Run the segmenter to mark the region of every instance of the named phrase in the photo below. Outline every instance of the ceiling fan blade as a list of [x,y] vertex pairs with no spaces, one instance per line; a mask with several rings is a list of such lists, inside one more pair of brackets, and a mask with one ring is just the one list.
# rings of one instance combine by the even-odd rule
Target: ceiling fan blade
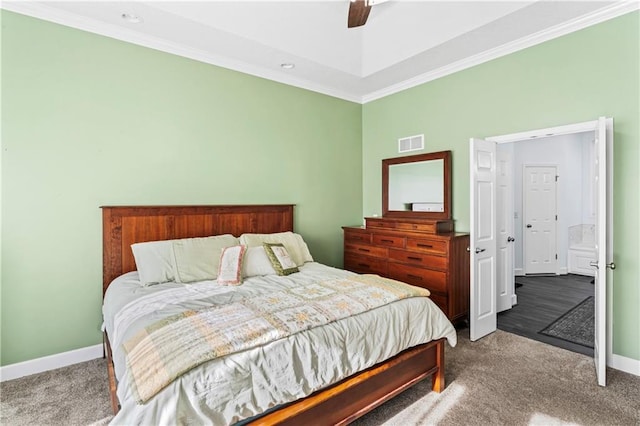
[[350,4],[348,18],[348,28],[352,28],[361,26],[365,24],[368,18],[371,8],[371,6],[367,0],[357,0],[353,1],[350,1]]

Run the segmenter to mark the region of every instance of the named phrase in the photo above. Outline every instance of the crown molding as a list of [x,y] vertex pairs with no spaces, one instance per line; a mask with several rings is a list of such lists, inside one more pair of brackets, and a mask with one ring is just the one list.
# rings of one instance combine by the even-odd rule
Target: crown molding
[[623,15],[640,9],[640,1],[620,1],[619,2],[562,24],[453,63],[440,68],[363,95],[347,92],[282,73],[278,71],[215,55],[177,43],[154,37],[144,35],[131,30],[49,7],[44,4],[25,1],[1,2],[0,8],[25,15],[157,50],[277,82],[353,102],[363,104],[376,100],[492,60],[585,28]]
[[288,75],[278,70],[274,70],[221,56],[216,55],[178,43],[159,38],[146,35],[119,26],[88,18],[47,6],[46,4],[23,1],[2,1],[0,5],[2,9],[100,35],[194,60],[277,82],[334,97],[357,103],[363,102],[361,96],[343,91],[307,80]]
[[448,65],[365,95],[361,98],[363,104],[397,93],[402,91],[472,67],[545,42],[606,21],[640,9],[640,2],[636,1],[625,1],[603,8],[553,27],[464,59]]

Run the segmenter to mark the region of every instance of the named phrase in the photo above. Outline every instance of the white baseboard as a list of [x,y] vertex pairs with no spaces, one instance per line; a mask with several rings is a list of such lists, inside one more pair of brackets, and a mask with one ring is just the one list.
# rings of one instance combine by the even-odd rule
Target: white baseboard
[[517,304],[517,296],[518,295],[514,294],[512,296],[512,306],[518,305]]
[[630,358],[614,354],[613,353],[608,364],[611,367],[618,370],[638,376],[640,376],[640,360],[637,360]]
[[[103,357],[103,348],[102,344],[96,345],[36,359],[0,367],[0,382],[14,379],[79,363]],[[638,360],[614,354],[612,354],[608,364],[609,367],[634,375],[640,376],[640,360]],[[517,303],[517,298],[514,294],[512,298],[514,306]]]
[[568,268],[566,267],[561,267],[560,266],[558,275],[567,275],[568,273]]
[[515,268],[514,271],[514,275],[517,276],[523,276],[525,275],[522,268]]
[[0,367],[0,382],[14,379],[79,363],[103,357],[103,344],[96,345],[31,360]]

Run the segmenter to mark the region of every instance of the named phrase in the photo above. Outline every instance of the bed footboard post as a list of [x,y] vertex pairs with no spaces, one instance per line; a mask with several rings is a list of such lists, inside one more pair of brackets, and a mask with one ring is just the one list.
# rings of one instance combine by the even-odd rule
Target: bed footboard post
[[444,390],[445,386],[444,363],[444,339],[440,339],[437,344],[436,349],[437,353],[436,355],[437,359],[436,362],[438,367],[438,371],[432,375],[432,390],[438,393],[440,393]]
[[104,345],[103,348],[106,354],[107,362],[108,383],[109,385],[110,400],[113,413],[115,416],[119,411],[120,407],[117,396],[117,388],[112,356],[111,349],[107,333],[106,334],[106,330],[103,334]]

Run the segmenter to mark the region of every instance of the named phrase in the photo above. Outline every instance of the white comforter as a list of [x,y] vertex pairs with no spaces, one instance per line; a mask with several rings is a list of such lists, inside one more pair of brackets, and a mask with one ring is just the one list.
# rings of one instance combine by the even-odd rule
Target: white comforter
[[297,400],[393,356],[407,348],[433,340],[445,337],[453,347],[456,343],[456,332],[452,325],[432,301],[421,296],[405,299],[258,347],[213,360],[191,370],[173,382],[145,404],[137,405],[125,376],[126,360],[120,345],[143,327],[182,311],[272,292],[279,289],[348,276],[353,273],[315,263],[307,263],[295,274],[284,277],[272,276],[246,278],[241,286],[219,286],[216,282],[208,281],[186,285],[169,283],[148,287],[140,286],[136,272],[125,274],[111,284],[105,296],[103,311],[106,329],[112,346],[119,397],[122,408],[111,424],[216,424],[231,424],[253,417],[277,406]]

